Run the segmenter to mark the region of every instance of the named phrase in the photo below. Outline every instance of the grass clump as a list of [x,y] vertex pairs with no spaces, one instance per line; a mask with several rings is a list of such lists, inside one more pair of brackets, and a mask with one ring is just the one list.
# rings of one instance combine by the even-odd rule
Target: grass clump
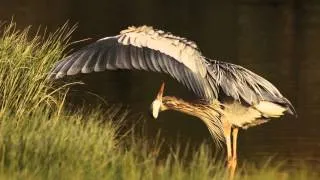
[[45,80],[52,64],[59,58],[61,57],[73,28],[69,29],[65,25],[55,32],[47,35],[40,36],[38,33],[32,38],[28,37],[30,27],[23,30],[17,30],[15,23],[11,23],[8,25],[1,25],[0,46],[0,103],[1,107],[0,116],[5,112],[11,111],[13,113],[18,116],[28,112],[32,113],[34,109],[38,108],[44,103],[48,105],[56,102],[50,94],[48,84]]
[[[52,89],[51,82],[46,79],[51,68],[56,61],[62,57],[70,36],[74,28],[68,28],[66,24],[52,34],[37,34],[30,38],[29,28],[22,30],[17,30],[14,23],[0,26],[0,144],[0,179],[134,179],[182,179],[223,179],[227,177],[224,164],[218,161],[213,161],[209,146],[204,144],[192,154],[191,160],[186,160],[178,153],[182,151],[173,151],[159,159],[160,144],[151,144],[143,137],[137,138],[128,132],[125,139],[119,132],[121,126],[121,118],[126,118],[126,113],[116,108],[105,110],[98,109],[84,113],[81,109],[76,112],[67,112],[63,110],[64,98],[67,88]],[[259,169],[248,166],[240,167],[237,179],[311,179],[317,176],[307,171],[298,171],[293,174],[281,171],[277,168],[265,167]]]

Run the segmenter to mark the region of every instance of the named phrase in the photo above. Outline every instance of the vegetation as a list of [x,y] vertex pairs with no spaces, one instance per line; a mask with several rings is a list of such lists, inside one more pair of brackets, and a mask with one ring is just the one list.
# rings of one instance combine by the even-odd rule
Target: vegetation
[[[24,31],[17,30],[14,23],[1,25],[0,44],[0,179],[134,179],[221,179],[227,177],[224,164],[217,160],[213,161],[213,156],[208,147],[204,144],[192,154],[192,160],[185,160],[183,155],[179,155],[180,151],[172,151],[159,159],[159,151],[162,143],[150,143],[144,138],[135,136],[129,132],[124,135],[119,133],[123,120],[127,113],[116,108],[110,108],[103,114],[97,109],[88,113],[81,113],[84,111],[70,112],[64,110],[64,98],[67,91],[67,86],[54,89],[50,81],[46,79],[49,71],[53,64],[62,57],[70,36],[74,28],[68,28],[66,24],[53,34],[44,34],[36,33],[31,39],[28,27]],[[247,179],[316,179],[318,175],[305,169],[292,172],[281,170],[281,167],[261,166],[257,168],[253,165],[241,165],[236,178]]]

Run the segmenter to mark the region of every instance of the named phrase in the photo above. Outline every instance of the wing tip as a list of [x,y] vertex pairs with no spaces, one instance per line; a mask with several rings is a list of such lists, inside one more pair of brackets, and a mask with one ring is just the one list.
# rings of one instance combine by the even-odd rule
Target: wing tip
[[56,73],[50,73],[48,77],[48,79],[53,80],[61,79],[62,78],[66,76],[66,73],[60,72]]
[[297,119],[298,115],[294,107],[292,106],[288,106],[287,108],[287,112],[292,115],[296,117]]
[[296,117],[297,119],[298,115],[297,112],[291,102],[286,98],[284,98],[285,103],[287,110],[286,112],[289,114],[290,114]]

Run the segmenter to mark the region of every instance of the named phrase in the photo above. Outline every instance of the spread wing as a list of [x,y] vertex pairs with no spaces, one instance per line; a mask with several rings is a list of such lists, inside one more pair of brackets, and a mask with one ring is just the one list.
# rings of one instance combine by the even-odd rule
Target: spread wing
[[139,27],[130,27],[120,33],[120,35],[104,38],[77,51],[58,62],[54,67],[50,75],[51,78],[60,78],[81,73],[89,73],[121,69],[150,71],[168,74],[182,84],[192,91],[200,98],[207,101],[211,101],[218,98],[218,94],[222,92],[236,100],[243,101],[251,105],[255,105],[262,101],[274,102],[284,106],[290,113],[295,113],[294,109],[290,102],[281,94],[277,88],[268,81],[260,76],[240,66],[233,64],[204,58],[195,43],[184,38],[172,35],[172,34],[146,26]]
[[205,78],[207,74],[207,66],[206,61],[198,49],[195,43],[174,35],[146,26],[142,26],[137,28],[133,27],[123,31],[118,35],[101,39],[77,51],[58,62],[54,67],[49,77],[58,79],[66,76],[75,75],[81,73],[89,73],[120,69],[137,70],[152,71],[161,73],[165,73],[171,76],[191,90],[199,97],[206,100],[215,99],[217,95],[216,91],[212,89]]

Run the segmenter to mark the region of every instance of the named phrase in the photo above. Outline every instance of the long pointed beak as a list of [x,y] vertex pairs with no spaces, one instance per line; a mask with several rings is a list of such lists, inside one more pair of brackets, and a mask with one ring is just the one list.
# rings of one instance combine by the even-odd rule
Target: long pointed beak
[[155,100],[153,102],[151,106],[152,114],[155,119],[157,118],[159,113],[161,110],[162,100],[164,89],[165,82],[164,84],[164,81],[161,85],[161,86]]
[[160,100],[161,103],[162,101],[162,100],[164,89],[165,84],[166,83],[162,82],[161,86],[157,95],[157,98],[156,99]]

